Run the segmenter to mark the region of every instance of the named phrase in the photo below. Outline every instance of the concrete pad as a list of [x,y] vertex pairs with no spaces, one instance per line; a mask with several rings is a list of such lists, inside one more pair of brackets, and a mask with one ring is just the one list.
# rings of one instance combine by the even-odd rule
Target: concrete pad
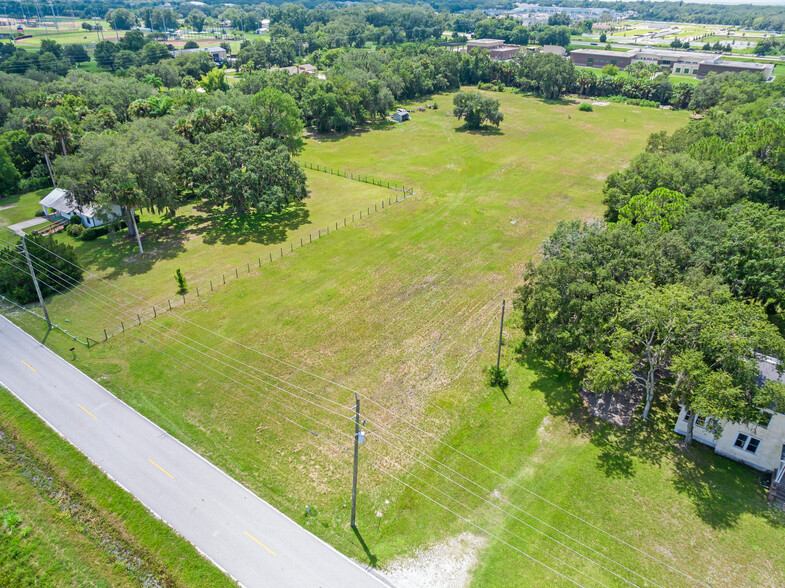
[[25,221],[11,225],[7,227],[21,237],[24,233],[23,230],[28,228],[49,222],[45,217],[36,217],[36,218]]

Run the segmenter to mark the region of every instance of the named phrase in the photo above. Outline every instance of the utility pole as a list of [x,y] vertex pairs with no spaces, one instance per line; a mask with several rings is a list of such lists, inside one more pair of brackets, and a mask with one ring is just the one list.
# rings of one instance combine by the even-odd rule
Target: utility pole
[[135,216],[135,209],[131,207],[130,212],[131,220],[134,232],[136,236],[137,241],[140,252],[140,255],[144,255],[144,252],[136,221]]
[[55,13],[54,1],[53,3],[53,0],[50,4],[50,5],[56,30],[59,32],[59,27],[57,21],[57,17]]
[[38,282],[32,263],[26,244],[25,237],[23,234],[22,239],[22,246],[29,270],[32,277],[35,289],[44,314],[45,319],[50,330],[53,328],[44,301]]
[[502,342],[503,332],[504,317],[505,307],[506,300],[503,300],[501,316],[500,330],[499,337],[499,341],[497,357],[497,364],[496,369],[499,370],[500,364],[500,358]]
[[364,442],[364,434],[360,429],[360,402],[357,394],[355,391],[356,404],[355,413],[354,455],[353,474],[351,517],[350,524],[352,528],[356,528],[356,509],[357,487],[358,469],[359,449],[359,445]]

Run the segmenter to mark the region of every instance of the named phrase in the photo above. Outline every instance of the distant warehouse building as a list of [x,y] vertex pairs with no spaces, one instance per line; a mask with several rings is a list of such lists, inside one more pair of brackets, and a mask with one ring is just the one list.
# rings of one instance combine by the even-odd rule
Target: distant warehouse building
[[211,56],[214,62],[220,65],[226,59],[227,53],[225,49],[221,47],[199,47],[199,48],[176,50],[171,52],[173,57],[176,57],[180,55],[201,52],[208,52]]
[[473,49],[482,49],[489,50],[502,48],[505,44],[503,40],[497,39],[490,39],[485,38],[481,39],[474,39],[470,40],[466,43],[467,51],[471,51]]
[[597,49],[580,49],[571,51],[570,56],[575,66],[601,68],[610,64],[615,65],[621,70],[636,62],[655,63],[670,73],[695,76],[699,79],[703,79],[711,72],[719,73],[726,72],[745,72],[762,73],[767,79],[772,76],[774,64],[728,61],[722,60],[720,55],[709,53],[688,52],[659,49],[636,49],[620,52]]

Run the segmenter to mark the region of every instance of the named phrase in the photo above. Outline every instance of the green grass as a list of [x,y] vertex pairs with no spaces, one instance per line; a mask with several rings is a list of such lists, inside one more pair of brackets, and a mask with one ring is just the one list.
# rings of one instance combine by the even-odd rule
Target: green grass
[[[194,548],[103,474],[80,453],[33,415],[5,389],[0,388],[0,428],[12,439],[17,449],[0,451],[0,577],[16,586],[43,585],[138,586],[144,578],[156,578],[170,585],[197,586],[233,586],[233,582],[205,559]],[[143,562],[129,567],[109,554],[116,549]],[[19,452],[28,456],[20,459]]]
[[[76,20],[76,29],[69,18],[66,22],[58,20],[59,32],[52,23],[47,23],[47,27],[24,27],[24,34],[33,36],[29,38],[17,39],[16,44],[21,47],[28,48],[39,48],[42,39],[52,39],[61,44],[93,44],[102,40],[100,32],[81,29],[82,20]],[[120,30],[116,35],[114,30],[110,29],[108,21],[100,21],[104,27],[102,39],[115,41],[117,36],[122,37],[125,32]],[[95,21],[87,20],[91,24],[95,24]]]
[[[686,585],[684,580],[546,505],[478,465],[435,443],[424,430],[488,465],[678,567],[718,584],[744,583],[746,571],[763,583],[782,581],[782,524],[770,515],[750,471],[700,451],[694,465],[674,451],[665,412],[656,431],[614,431],[584,422],[573,382],[533,360],[516,361],[511,347],[519,336],[509,307],[503,360],[511,372],[506,395],[485,385],[484,369],[494,361],[500,300],[510,300],[523,266],[558,220],[600,218],[602,180],[642,150],[651,131],[674,130],[687,122],[687,113],[614,105],[579,114],[577,101],[548,102],[509,93],[493,93],[506,117],[500,129],[467,132],[452,115],[449,93],[404,105],[413,113],[409,122],[307,141],[302,160],[401,182],[415,188],[415,197],[367,217],[367,207],[388,191],[310,171],[311,198],[276,219],[206,214],[188,207],[174,221],[143,215],[142,228],[149,255],[140,261],[126,238],[77,244],[82,262],[118,286],[156,301],[174,296],[174,269],[182,268],[192,287],[187,305],[173,311],[247,347],[238,347],[167,315],[114,338],[90,350],[78,347],[75,363],[134,407],[337,548],[355,558],[380,565],[432,542],[477,529],[461,517],[493,530],[500,537],[535,555],[524,541],[543,542],[529,529],[480,500],[492,493],[522,507],[666,586]],[[490,542],[474,582],[478,585],[560,584],[560,579],[496,540]],[[297,366],[362,392],[368,439],[362,450],[358,512],[361,540],[348,527],[351,456],[341,448],[350,444],[353,393],[291,367]],[[445,481],[404,452],[392,450],[382,439],[393,433],[483,485],[478,497]],[[49,304],[56,323],[68,318],[75,335],[94,333],[120,317],[107,310],[92,317],[85,308],[56,296]],[[364,218],[272,263],[253,266],[254,261],[306,234],[357,212],[365,205]],[[231,369],[179,343],[155,352],[170,341],[159,329],[169,328],[241,361]],[[235,279],[194,301],[194,287],[250,261],[251,277]],[[613,586],[619,581],[563,550],[541,542],[541,547]],[[375,469],[371,461],[453,509],[453,515]],[[141,303],[91,279],[87,284],[151,314]],[[313,409],[311,391],[337,402],[335,415]],[[54,332],[46,343],[65,356],[72,343]],[[404,415],[423,430],[415,430],[381,410],[373,401]],[[30,332],[44,336],[38,319],[14,315]],[[417,111],[424,103],[439,103],[440,110]],[[253,370],[259,370],[299,387],[293,388]],[[203,378],[197,369],[228,386]]]
[[[38,202],[54,188],[47,188],[24,194],[19,194],[11,196],[0,197],[0,228],[34,218],[35,213],[42,208]],[[6,229],[2,233],[9,233]]]

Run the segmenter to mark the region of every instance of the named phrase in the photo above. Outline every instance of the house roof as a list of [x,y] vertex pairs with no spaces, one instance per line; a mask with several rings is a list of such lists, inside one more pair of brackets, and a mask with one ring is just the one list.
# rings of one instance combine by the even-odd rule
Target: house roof
[[773,357],[763,356],[758,360],[758,364],[760,371],[760,383],[762,384],[766,381],[777,381],[785,383],[785,374],[779,374],[777,367],[777,362]]
[[56,210],[59,212],[73,212],[74,206],[68,204],[67,191],[60,188],[55,188],[41,200],[38,202],[43,206]]
[[79,206],[69,202],[68,193],[65,189],[55,188],[41,200],[38,202],[43,206],[51,208],[64,215],[77,214],[81,215],[87,218],[95,218],[100,210],[93,205]]

